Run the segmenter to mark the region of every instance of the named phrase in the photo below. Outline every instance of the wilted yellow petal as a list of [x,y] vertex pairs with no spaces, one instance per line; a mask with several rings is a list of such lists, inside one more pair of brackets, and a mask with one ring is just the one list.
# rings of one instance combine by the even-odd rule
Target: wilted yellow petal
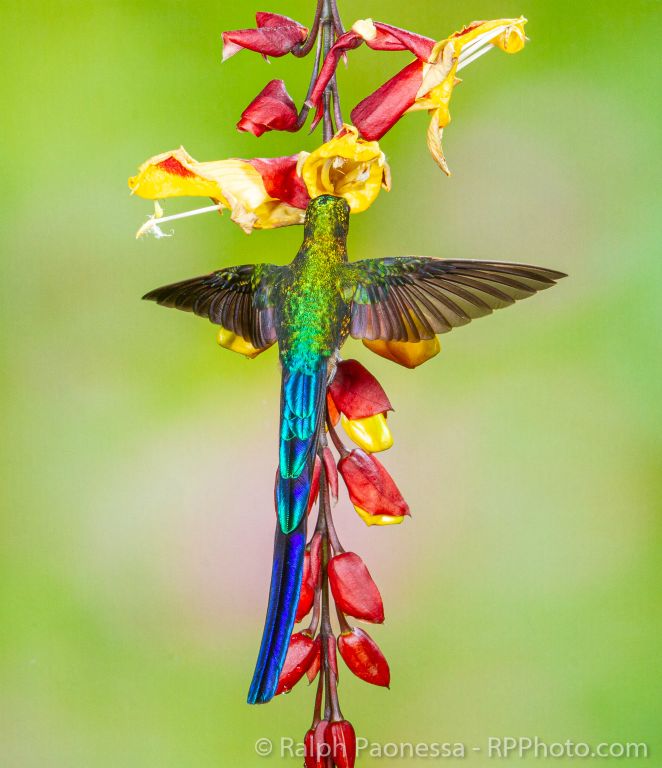
[[416,368],[439,353],[441,348],[439,339],[435,335],[433,339],[411,342],[372,340],[362,339],[363,344],[373,352],[387,359],[411,369]]
[[388,425],[384,414],[380,413],[367,418],[350,420],[345,416],[341,415],[342,425],[350,438],[362,449],[370,453],[380,452],[389,449],[393,444],[393,437]]
[[405,518],[404,516],[376,515],[371,515],[365,510],[355,505],[354,506],[357,513],[365,523],[366,525],[371,526],[376,525],[381,526],[401,524]]
[[449,177],[451,173],[443,153],[442,144],[441,142],[443,130],[439,123],[436,111],[432,116],[426,136],[428,149],[438,166]]
[[217,343],[224,348],[243,355],[248,358],[253,359],[263,352],[268,347],[262,348],[256,348],[248,341],[241,336],[221,327],[217,335]]
[[330,194],[342,197],[349,203],[351,213],[357,213],[365,210],[374,202],[382,187],[390,190],[390,170],[377,141],[370,142],[359,138],[357,129],[352,126],[344,125],[337,135],[307,156],[301,159],[298,170],[312,199],[323,194]]

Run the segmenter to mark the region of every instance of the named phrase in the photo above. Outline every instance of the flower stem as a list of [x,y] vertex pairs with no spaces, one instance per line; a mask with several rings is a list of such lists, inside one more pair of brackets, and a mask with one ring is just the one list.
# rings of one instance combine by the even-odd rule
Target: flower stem
[[325,4],[325,0],[317,0],[316,10],[312,26],[308,35],[305,41],[292,51],[296,57],[305,57],[310,52],[318,37],[319,29],[323,11]]
[[[321,66],[339,35],[343,34],[344,30],[337,6],[337,0],[317,0],[314,21],[307,38],[299,47],[293,50],[294,55],[298,57],[307,56],[317,41],[317,46],[314,65],[305,101],[299,113],[296,124],[296,130],[300,129],[305,123],[311,108],[309,101],[318,78]],[[322,109],[323,137],[324,141],[330,140],[343,123],[336,78],[334,74],[322,97]],[[313,129],[316,125],[318,121],[313,121]]]
[[322,657],[322,662],[320,674],[324,676],[326,693],[325,702],[325,719],[342,720],[342,714],[339,704],[337,690],[337,680],[330,657],[331,647],[335,648],[335,637],[331,623],[330,612],[328,570],[331,549],[328,522],[331,518],[330,498],[328,480],[324,465],[322,465],[320,477],[320,496],[319,517],[324,519],[321,552],[321,616],[320,633]]
[[328,431],[334,446],[342,458],[348,457],[349,452],[344,445],[340,439],[335,428],[331,422],[327,420]]

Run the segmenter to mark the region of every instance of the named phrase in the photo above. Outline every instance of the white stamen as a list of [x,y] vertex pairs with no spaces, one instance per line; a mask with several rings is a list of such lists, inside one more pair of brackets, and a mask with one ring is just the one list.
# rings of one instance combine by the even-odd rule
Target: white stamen
[[459,57],[459,62],[462,62],[470,56],[474,51],[498,37],[507,28],[505,25],[501,25],[480,35],[479,35],[466,46],[462,50]]
[[136,234],[136,238],[140,238],[144,234],[148,233],[152,234],[158,238],[171,236],[172,232],[168,234],[163,233],[159,225],[166,222],[189,217],[205,213],[218,211],[225,207],[221,204],[209,206],[180,213],[164,217],[152,216],[141,227]]
[[467,58],[461,61],[458,65],[456,72],[458,72],[488,52],[494,49],[494,45],[489,44],[482,48],[481,48]]

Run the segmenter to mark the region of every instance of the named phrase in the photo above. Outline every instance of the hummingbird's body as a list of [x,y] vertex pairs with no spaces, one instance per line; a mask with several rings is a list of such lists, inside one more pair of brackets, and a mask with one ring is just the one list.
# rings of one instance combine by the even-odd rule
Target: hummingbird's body
[[275,693],[287,650],[298,602],[306,538],[307,509],[320,432],[324,427],[326,389],[340,345],[348,333],[350,310],[340,291],[347,259],[346,243],[350,208],[343,199],[329,196],[319,198],[307,217],[303,243],[293,262],[283,270],[274,288],[275,324],[282,368],[279,450],[279,467],[276,483],[277,524],[268,611],[259,655],[248,698],[249,704],[269,701]]
[[339,351],[348,335],[361,339],[414,345],[549,287],[564,274],[555,271],[528,265],[490,261],[448,260],[420,257],[388,257],[348,263],[346,245],[350,208],[343,198],[325,195],[313,199],[307,207],[303,243],[292,264],[284,267],[262,264],[225,268],[211,274],[156,289],[144,297],[164,305],[195,312],[242,338],[256,354],[278,342],[282,370],[278,469],[275,493],[277,519],[270,593],[263,636],[248,699],[249,703],[266,703],[275,695],[294,623],[301,584],[306,538],[306,521],[314,463],[325,422],[327,385],[334,373]]

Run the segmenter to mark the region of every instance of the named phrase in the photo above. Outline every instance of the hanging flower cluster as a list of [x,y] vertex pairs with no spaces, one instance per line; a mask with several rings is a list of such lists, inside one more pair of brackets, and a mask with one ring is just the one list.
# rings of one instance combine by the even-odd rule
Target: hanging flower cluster
[[[365,211],[376,199],[381,189],[390,190],[390,170],[378,142],[406,113],[424,110],[431,116],[426,139],[432,157],[445,173],[450,173],[441,145],[442,132],[450,121],[449,103],[460,71],[494,47],[509,53],[517,53],[525,46],[524,17],[474,22],[440,41],[371,19],[357,20],[349,31],[344,31],[333,0],[330,18],[323,17],[324,3],[320,0],[312,29],[278,13],[256,13],[256,28],[223,32],[223,61],[246,49],[266,57],[307,56],[317,41],[317,52],[310,85],[302,106],[299,110],[282,80],[272,79],[244,110],[236,127],[258,137],[271,130],[293,132],[302,129],[311,110],[315,110],[312,129],[324,120],[325,142],[311,153],[303,151],[287,157],[242,159],[197,162],[182,147],[148,159],[128,182],[132,193],[156,201],[171,197],[198,196],[211,198],[215,205],[164,218],[162,208],[157,202],[154,215],[138,230],[138,236],[149,233],[159,237],[167,236],[160,227],[163,223],[203,212],[230,210],[232,220],[246,232],[303,223],[308,202],[323,193],[345,197],[353,214]],[[352,109],[350,125],[343,122],[336,79],[337,65],[351,51],[364,44],[376,51],[407,51],[415,57],[413,61]]]
[[[390,683],[389,665],[380,648],[367,631],[351,624],[351,619],[378,625],[385,620],[381,594],[362,558],[356,553],[344,550],[336,533],[330,504],[338,499],[338,475],[342,477],[355,510],[366,524],[383,526],[401,523],[410,513],[406,501],[383,465],[373,454],[390,448],[394,441],[387,424],[387,414],[392,409],[388,398],[376,378],[356,359],[340,361],[327,392],[327,431],[338,454],[337,460],[326,445],[317,460],[308,513],[319,499],[319,512],[316,526],[306,549],[301,590],[296,616],[297,623],[310,616],[308,626],[292,634],[276,694],[289,692],[305,675],[311,684],[319,676],[311,726],[304,739],[306,766],[326,766],[329,757],[341,768],[355,764],[356,742],[353,726],[343,717],[338,698],[338,653],[349,670],[364,682],[388,688]],[[351,439],[358,447],[348,451],[336,429],[340,421]],[[335,604],[338,632],[334,632],[329,613],[329,591]]]
[[[298,132],[311,118],[311,131],[322,125],[323,142],[312,150],[281,157],[197,161],[182,147],[150,157],[128,181],[132,194],[154,201],[154,212],[137,233],[164,237],[164,223],[205,212],[226,212],[246,233],[303,223],[319,201],[344,198],[342,216],[364,212],[391,183],[391,173],[379,141],[406,113],[428,112],[427,146],[438,167],[450,173],[442,149],[442,132],[450,121],[449,105],[460,71],[493,48],[515,54],[525,46],[524,17],[474,22],[445,38],[428,37],[371,19],[358,20],[346,31],[341,22],[335,0],[316,0],[316,12],[310,28],[282,14],[258,12],[254,28],[223,32],[223,61],[246,49],[267,57],[305,57],[315,49],[313,71],[306,94],[298,107],[282,80],[273,79],[245,106],[236,128],[259,137],[271,131]],[[291,690],[304,677],[317,684],[312,723],[304,738],[306,768],[353,768],[356,755],[355,731],[340,709],[338,653],[349,670],[366,683],[389,688],[389,664],[372,636],[355,622],[380,624],[385,620],[381,594],[361,556],[342,547],[333,522],[332,506],[338,500],[341,477],[357,515],[369,526],[399,525],[411,513],[398,487],[376,455],[394,443],[387,419],[392,405],[378,381],[356,360],[340,360],[337,348],[322,355],[332,380],[308,389],[311,377],[297,370],[283,387],[290,427],[281,433],[281,457],[277,474],[276,508],[289,492],[297,496],[293,523],[280,529],[283,559],[297,576],[290,607],[296,606],[295,623],[307,623],[290,635],[292,611],[286,629],[273,640],[268,620],[256,673],[254,703]],[[554,283],[556,272],[540,276],[516,269],[504,274],[490,262],[478,280],[461,272],[444,289],[438,270],[412,257],[409,275],[407,264],[381,263],[381,273],[354,272],[354,288],[359,319],[353,332],[373,353],[413,369],[440,352],[437,334]],[[281,340],[273,298],[276,271],[286,269],[269,265],[246,265],[159,289],[147,295],[160,303],[205,315],[220,326],[219,345],[251,358]],[[343,118],[337,82],[338,63],[363,44],[377,52],[401,51],[411,54],[412,61],[351,109],[351,122]],[[176,197],[207,197],[213,204],[165,217],[160,201]],[[286,599],[272,581],[275,617]],[[389,327],[390,333],[357,333],[363,327]],[[311,536],[305,536],[307,518],[318,510]],[[348,449],[339,433],[340,426],[355,447]],[[350,331],[343,325],[336,335],[343,340]],[[304,292],[314,290],[301,278]],[[443,313],[450,307],[452,323]],[[486,283],[485,293],[473,296]]]

